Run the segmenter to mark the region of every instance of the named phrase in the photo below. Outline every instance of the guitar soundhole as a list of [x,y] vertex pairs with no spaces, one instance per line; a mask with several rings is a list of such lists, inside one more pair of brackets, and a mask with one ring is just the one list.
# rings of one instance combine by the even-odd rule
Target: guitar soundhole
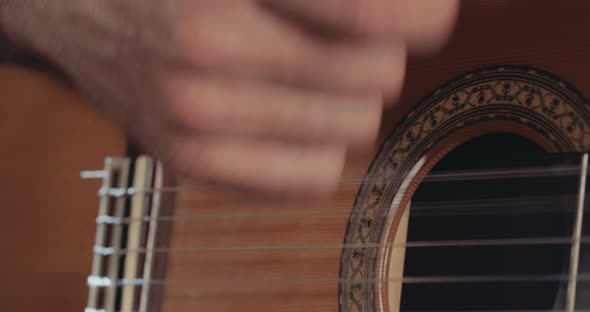
[[[563,309],[561,297],[566,283],[549,278],[557,276],[567,276],[570,245],[563,244],[527,244],[511,246],[430,247],[408,248],[406,254],[404,277],[442,277],[438,282],[403,283],[401,311],[442,311],[539,310]],[[423,182],[412,199],[408,237],[408,241],[440,241],[506,239],[538,239],[548,237],[567,237],[571,235],[575,205],[575,196],[578,189],[578,176],[549,176],[532,178]],[[474,170],[479,171],[500,168],[515,168],[563,164],[578,165],[578,156],[564,155],[550,155],[531,142],[516,136],[504,134],[495,134],[481,137],[462,145],[439,162],[431,173],[450,171]],[[539,277],[537,281],[502,281],[503,277],[520,276]],[[466,276],[478,281],[464,282],[443,281]],[[476,280],[484,276],[486,281]]]

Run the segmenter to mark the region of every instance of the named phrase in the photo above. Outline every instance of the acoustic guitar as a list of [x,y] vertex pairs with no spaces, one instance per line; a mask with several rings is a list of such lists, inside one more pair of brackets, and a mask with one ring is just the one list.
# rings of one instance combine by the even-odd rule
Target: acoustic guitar
[[350,157],[336,196],[320,199],[277,199],[175,179],[157,160],[138,152],[117,128],[68,83],[37,67],[6,65],[0,71],[0,145],[2,149],[0,197],[1,217],[0,308],[4,311],[168,312],[195,311],[328,311],[353,312],[444,311],[590,311],[590,230],[586,192],[590,138],[590,29],[590,1],[512,0],[499,1],[464,1],[457,31],[446,49],[435,57],[410,60],[405,90],[396,107],[385,115],[379,143],[370,153]]

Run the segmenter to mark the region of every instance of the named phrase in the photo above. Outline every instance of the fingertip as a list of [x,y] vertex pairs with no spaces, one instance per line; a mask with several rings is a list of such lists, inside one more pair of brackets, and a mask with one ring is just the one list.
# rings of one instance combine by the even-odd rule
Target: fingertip
[[406,4],[408,31],[407,43],[410,53],[421,56],[430,56],[438,53],[444,48],[454,32],[455,27],[460,14],[460,0],[423,0],[423,6],[414,5],[414,0],[408,0]]
[[400,98],[404,88],[407,74],[407,58],[400,59],[403,63],[399,65],[400,69],[396,70],[399,72],[396,75],[392,76],[388,82],[389,84],[389,88],[383,90],[383,92],[381,95],[381,100],[383,109],[387,109],[392,107],[398,100]]
[[384,106],[383,97],[381,96],[374,96],[373,104],[369,104],[365,116],[359,116],[359,123],[353,131],[355,131],[354,139],[348,149],[357,152],[362,152],[372,148],[376,143],[379,134]]
[[[292,163],[291,169],[285,170],[275,170],[256,182],[247,184],[241,183],[242,187],[249,187],[255,192],[269,196],[277,197],[304,199],[315,199],[328,198],[332,196],[338,191],[344,170],[346,155],[346,147],[328,147],[315,151],[313,159],[309,159],[296,163]],[[307,158],[310,154],[302,157]]]
[[320,179],[313,179],[317,182],[311,193],[316,195],[314,196],[329,196],[333,194],[338,190],[346,161],[346,147],[342,146],[335,146],[330,149],[324,162],[324,164],[317,164],[324,168]]

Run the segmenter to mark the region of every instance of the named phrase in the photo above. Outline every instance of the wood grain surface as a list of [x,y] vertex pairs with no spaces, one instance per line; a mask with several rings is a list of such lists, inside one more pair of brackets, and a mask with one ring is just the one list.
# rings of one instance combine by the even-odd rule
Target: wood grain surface
[[98,206],[97,190],[100,185],[100,181],[82,181],[78,174],[82,170],[102,168],[103,158],[109,155],[124,155],[125,141],[116,128],[93,110],[83,99],[62,83],[42,73],[13,68],[2,68],[0,72],[0,149],[1,153],[0,170],[0,205],[2,212],[0,219],[0,276],[0,304],[5,311],[81,311],[85,305],[87,295],[86,280],[91,268],[92,251]]

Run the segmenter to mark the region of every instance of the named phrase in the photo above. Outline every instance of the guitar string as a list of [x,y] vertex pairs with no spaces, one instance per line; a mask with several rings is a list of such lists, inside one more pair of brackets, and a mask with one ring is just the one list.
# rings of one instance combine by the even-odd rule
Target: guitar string
[[[567,311],[558,309],[536,310],[503,310],[499,309],[500,310],[443,310],[439,311],[435,310],[399,310],[399,312],[565,312]],[[177,298],[182,298],[187,296],[171,295],[166,298],[172,299]],[[578,309],[573,312],[590,312],[590,309]],[[138,310],[132,310],[126,311],[116,310],[112,312],[141,312]]]
[[[201,285],[210,287],[214,285],[224,286],[224,290],[227,290],[227,285],[250,287],[260,285],[267,286],[288,285],[331,284],[336,283],[340,284],[365,285],[389,283],[416,284],[460,284],[483,283],[524,283],[547,282],[561,282],[568,281],[569,276],[566,274],[516,274],[512,275],[465,275],[443,276],[415,276],[384,278],[331,278],[327,277],[317,278],[313,277],[303,278],[253,278],[231,279],[155,279],[149,280],[137,279],[132,280],[124,279],[120,279],[103,288],[121,287],[128,285],[143,286],[147,285],[154,286],[176,285],[187,286],[194,286]],[[578,274],[577,281],[587,282],[590,281],[590,274]]]
[[[575,196],[565,195],[567,196],[547,196],[510,198],[500,199],[427,202],[412,205],[411,212],[413,216],[465,215],[463,216],[506,214],[541,214],[574,213]],[[149,222],[153,220],[160,222],[187,221],[207,221],[219,219],[270,218],[287,218],[297,216],[307,216],[322,217],[338,215],[348,218],[366,217],[364,212],[350,211],[351,207],[343,207],[339,208],[322,208],[300,211],[252,211],[254,210],[228,213],[217,213],[186,215],[165,215],[157,217],[127,217],[120,220],[120,224],[129,224],[137,222]],[[181,210],[194,209],[204,209],[195,204],[188,206],[188,205],[176,204],[177,209]],[[382,206],[372,210],[373,214],[391,210],[391,208]],[[566,203],[573,206],[568,208],[563,206],[548,208],[547,206]],[[484,210],[475,210],[482,208],[492,208]]]
[[[210,246],[188,247],[162,248],[148,248],[126,249],[115,250],[111,248],[99,246],[95,246],[94,251],[105,256],[122,256],[127,254],[160,253],[168,254],[171,253],[198,253],[250,251],[286,251],[348,249],[358,249],[360,253],[365,249],[382,249],[440,247],[474,247],[497,246],[523,246],[546,245],[570,245],[574,239],[570,236],[559,236],[557,237],[523,238],[478,239],[472,240],[413,241],[415,242],[385,244],[381,243],[347,244],[303,245],[259,245],[237,246]],[[590,236],[582,236],[580,242],[585,245],[590,243]]]
[[[409,283],[416,282],[426,282],[430,283],[439,282],[485,282],[529,280],[544,281],[548,279],[567,280],[567,277],[515,276],[495,277],[491,278],[485,277],[465,277],[443,278],[431,278],[427,281],[405,277],[399,281]],[[467,178],[471,179],[478,178],[502,178],[507,178],[506,172],[496,172],[490,175],[486,174],[469,176],[465,174],[456,175],[454,176],[447,174],[445,181],[461,179]],[[239,249],[244,250],[269,249],[276,250],[276,248],[284,248],[291,249],[295,246],[250,246],[246,247],[224,247],[223,250],[234,250]],[[139,191],[144,192],[163,192],[168,191],[177,192],[182,189],[174,187],[173,189],[169,188],[138,190],[130,189],[129,196]],[[546,238],[544,242],[530,240],[525,244],[554,243],[564,243],[564,241],[560,242]],[[190,249],[198,252],[208,251],[217,251],[221,249],[202,248]],[[465,244],[473,246],[476,241],[464,242],[455,242],[456,246],[466,246]],[[476,245],[480,246],[485,245],[496,245],[498,241],[494,242],[488,241],[487,244],[480,240]],[[512,242],[505,241],[502,245],[506,244],[511,245],[515,244],[519,245],[525,242],[521,241],[512,240]],[[538,177],[540,172],[528,171],[526,177]],[[173,249],[153,249],[154,252],[168,252],[173,251]],[[590,278],[584,275],[580,275],[577,279],[584,280],[590,280]],[[590,237],[582,237],[583,244],[590,242]],[[414,243],[405,243],[406,247],[419,247]],[[358,248],[360,246],[338,246],[337,248]],[[333,248],[329,246],[315,246],[312,248]],[[394,246],[372,246],[377,248],[390,247],[396,248]],[[158,280],[150,280],[148,284],[158,283]],[[162,280],[161,283],[171,283],[171,280]],[[357,182],[367,183],[366,179],[362,180],[355,181]],[[123,252],[140,252],[141,250],[132,251],[128,250]],[[433,176],[429,174],[430,180],[435,180]],[[438,246],[445,244],[437,241]],[[371,248],[366,245],[359,248]],[[559,174],[564,175],[564,171],[560,171]],[[230,283],[235,284],[235,279]],[[523,173],[518,177],[524,177]],[[301,247],[302,248],[309,248],[309,246]],[[390,278],[387,282],[392,282]],[[298,245],[294,248],[300,248]],[[516,177],[512,175],[509,177]],[[511,174],[515,172],[511,171]]]
[[[448,311],[442,310],[401,310],[398,312],[564,312],[567,310],[559,309],[555,309],[543,310],[539,309],[533,310],[529,309],[529,310],[524,309],[520,310],[503,310],[498,310],[446,310]],[[584,308],[580,309],[573,310],[576,312],[590,312],[590,309]]]
[[[504,310],[498,309],[500,310],[450,310],[452,311],[444,310],[439,311],[433,310],[399,310],[399,312],[566,312],[566,310],[555,309],[539,310]],[[166,297],[170,299],[180,298],[184,298],[186,296],[173,295]],[[590,309],[578,309],[573,312],[590,312]],[[123,311],[117,310],[113,312],[140,312],[139,310],[135,310]]]
[[[432,310],[422,310],[424,311],[416,310],[401,310],[398,312],[568,312],[565,310],[555,309],[552,309],[548,310],[458,310],[448,311],[440,310],[442,311]],[[576,309],[578,310],[574,310],[574,312],[590,312],[590,309]]]
[[573,238],[573,242],[571,246],[570,257],[569,274],[566,292],[566,310],[569,312],[575,311],[577,291],[579,271],[580,254],[581,244],[580,239],[582,236],[582,232],[584,212],[588,167],[588,153],[584,153],[581,162],[581,170],[579,178],[578,197],[577,205],[572,234]]
[[[453,171],[414,176],[415,179],[423,179],[422,183],[429,182],[445,182],[452,181],[506,179],[538,178],[541,177],[558,177],[577,176],[580,172],[578,167],[572,166],[536,167],[517,169],[496,169],[476,171]],[[232,190],[226,187],[198,185],[187,186],[166,186],[150,188],[118,188],[114,187],[101,189],[98,194],[117,197],[131,196],[138,193],[151,193],[155,192],[168,193],[195,192],[228,191],[242,192],[238,190]],[[398,175],[374,178],[352,178],[340,179],[338,186],[356,186],[368,183],[377,182],[389,182],[407,179],[407,177]]]

